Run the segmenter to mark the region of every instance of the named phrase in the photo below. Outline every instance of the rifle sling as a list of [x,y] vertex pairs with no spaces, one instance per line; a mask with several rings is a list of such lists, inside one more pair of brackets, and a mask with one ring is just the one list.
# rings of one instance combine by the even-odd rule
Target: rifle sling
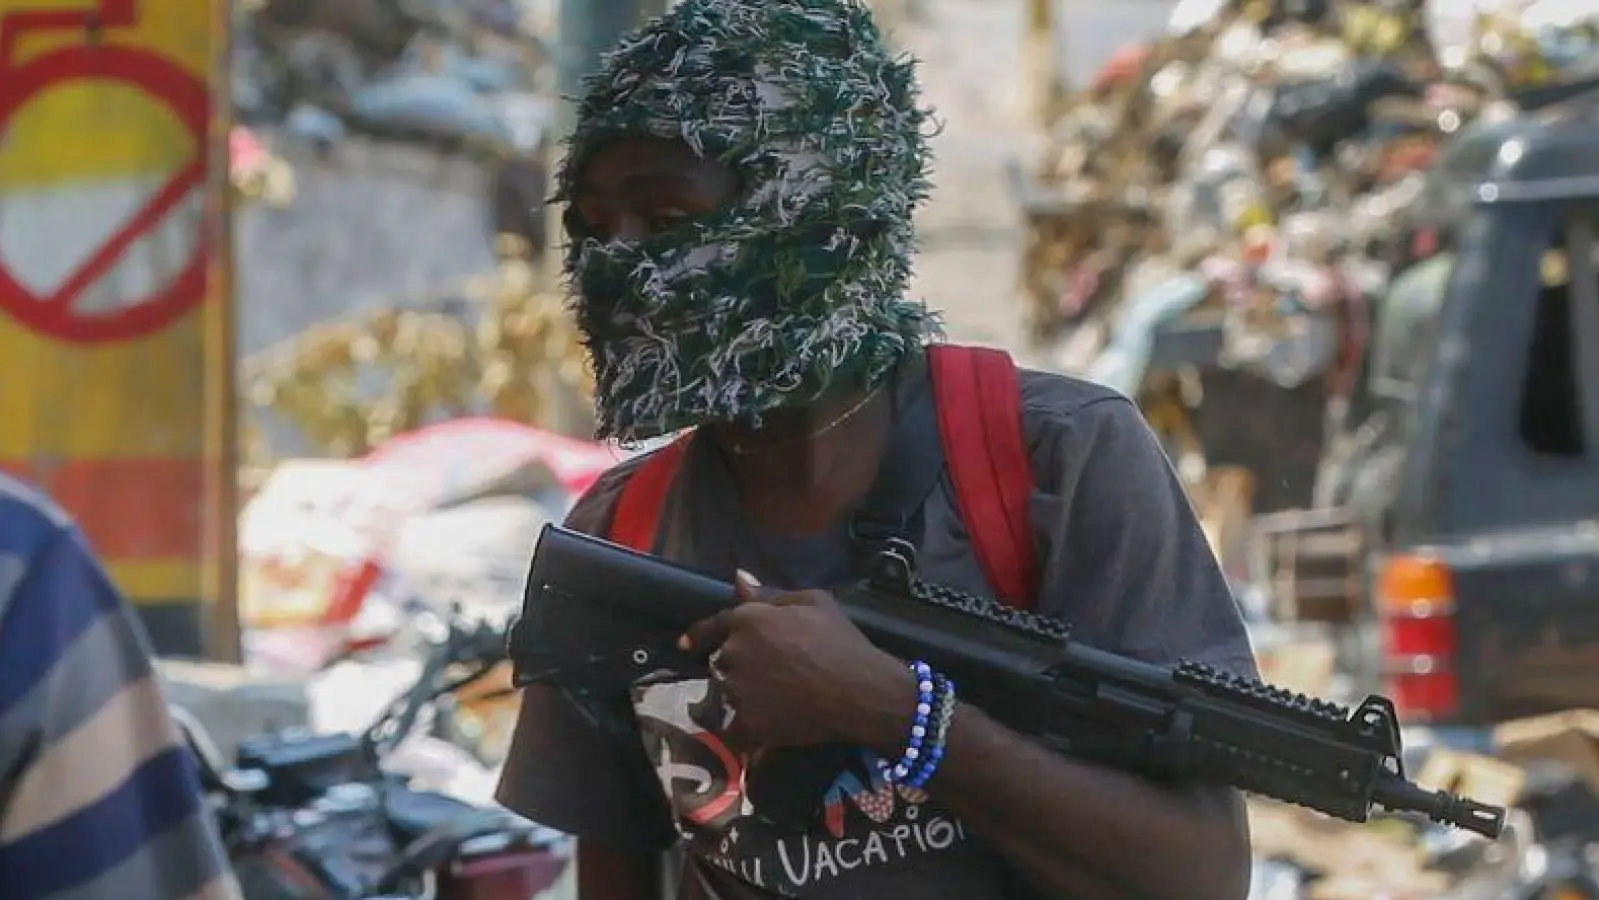
[[875,481],[849,523],[849,536],[856,549],[860,570],[864,572],[864,563],[890,539],[901,538],[920,548],[925,528],[924,505],[945,470],[945,457],[941,442],[934,393],[925,361],[919,359],[907,365],[894,388],[895,425],[885,447]]

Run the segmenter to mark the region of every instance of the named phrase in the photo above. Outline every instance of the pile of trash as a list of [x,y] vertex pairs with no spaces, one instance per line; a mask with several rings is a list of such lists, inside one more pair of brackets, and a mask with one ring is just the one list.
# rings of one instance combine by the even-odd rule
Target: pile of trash
[[1033,338],[1054,350],[1057,364],[1134,395],[1144,394],[1151,373],[1193,363],[1250,372],[1286,391],[1313,383],[1335,396],[1353,376],[1375,303],[1386,283],[1397,215],[1415,201],[1441,145],[1481,118],[1502,115],[1504,96],[1575,77],[1595,59],[1599,4],[1589,0],[1477,0],[1185,0],[1176,6],[1166,37],[1118,53],[1090,85],[1056,102],[1047,117],[1047,151],[1035,174],[1015,173],[1031,234],[1022,265]]
[[[1083,89],[1057,99],[1047,117],[1047,153],[1033,172],[1012,169],[1029,232],[1021,262],[1032,338],[1057,368],[1109,385],[1139,401],[1207,521],[1312,507],[1327,441],[1361,376],[1372,330],[1401,274],[1446,249],[1445,235],[1412,226],[1417,213],[1442,203],[1432,169],[1452,148],[1530,108],[1599,82],[1599,2],[1415,0],[1186,0],[1177,6],[1164,37],[1118,52]],[[1242,565],[1241,528],[1217,526],[1219,554]],[[1223,479],[1247,489],[1222,491]]]
[[[1248,808],[1256,866],[1250,900],[1497,900],[1544,898],[1599,900],[1599,711],[1574,710],[1508,721],[1491,728],[1405,729],[1403,763],[1410,778],[1428,790],[1445,790],[1510,810],[1505,833],[1496,842],[1412,818],[1378,814],[1368,823],[1351,823],[1269,799],[1249,797]],[[1270,625],[1251,633],[1264,680],[1312,696],[1350,699],[1354,687],[1339,669],[1331,634],[1312,628]]]
[[[255,671],[286,679],[309,679],[314,687],[308,717],[318,727],[350,728],[377,715],[379,707],[417,675],[420,659],[412,647],[423,623],[451,616],[503,625],[519,612],[529,555],[544,524],[561,521],[574,500],[623,457],[618,449],[499,418],[472,416],[400,434],[358,459],[288,459],[272,468],[246,502],[240,518],[239,610],[245,659]],[[499,670],[460,698],[459,720],[471,720],[474,737],[457,741],[490,759],[503,750],[517,705],[505,672]],[[349,660],[346,649],[375,642],[382,651]],[[376,684],[395,686],[393,691],[373,690]]]
[[1599,711],[1575,710],[1508,722],[1481,734],[1481,745],[1473,753],[1433,746],[1414,753],[1415,780],[1430,789],[1450,790],[1510,809],[1505,834],[1495,842],[1411,820],[1384,817],[1366,824],[1345,823],[1274,802],[1250,801],[1252,836],[1258,859],[1254,897],[1260,900],[1498,900],[1533,897],[1590,900],[1599,894]]

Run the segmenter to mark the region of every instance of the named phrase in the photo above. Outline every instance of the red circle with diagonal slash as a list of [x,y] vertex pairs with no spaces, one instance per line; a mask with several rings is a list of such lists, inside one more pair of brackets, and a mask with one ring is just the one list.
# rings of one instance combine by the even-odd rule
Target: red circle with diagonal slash
[[207,234],[200,234],[192,257],[166,286],[117,311],[97,315],[76,312],[72,307],[83,291],[113,268],[125,252],[205,180],[205,152],[210,111],[210,94],[204,81],[162,57],[140,49],[101,45],[72,47],[54,51],[21,66],[0,70],[0,133],[22,107],[43,90],[67,82],[85,80],[115,81],[135,86],[171,108],[194,139],[196,155],[80,265],[50,296],[40,296],[19,281],[0,258],[0,308],[27,326],[63,340],[78,343],[107,343],[134,339],[159,330],[201,304],[206,294]]

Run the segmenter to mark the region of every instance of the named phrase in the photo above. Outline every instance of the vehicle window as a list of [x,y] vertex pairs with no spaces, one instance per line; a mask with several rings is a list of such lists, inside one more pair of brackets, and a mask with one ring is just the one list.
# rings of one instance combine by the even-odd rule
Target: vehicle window
[[1585,407],[1592,406],[1594,385],[1584,388],[1584,371],[1593,372],[1595,354],[1599,354],[1599,335],[1592,335],[1594,318],[1599,315],[1599,278],[1594,267],[1595,225],[1587,220],[1573,223],[1560,238],[1561,246],[1552,249],[1543,256],[1532,343],[1522,381],[1518,420],[1521,438],[1535,454],[1563,458],[1582,458],[1590,452],[1595,438],[1593,414]]
[[1455,259],[1453,253],[1442,253],[1426,259],[1405,270],[1396,277],[1379,307],[1373,341],[1370,369],[1370,391],[1374,397],[1407,401],[1412,399],[1430,355],[1427,351],[1436,332],[1435,325],[1444,300]]

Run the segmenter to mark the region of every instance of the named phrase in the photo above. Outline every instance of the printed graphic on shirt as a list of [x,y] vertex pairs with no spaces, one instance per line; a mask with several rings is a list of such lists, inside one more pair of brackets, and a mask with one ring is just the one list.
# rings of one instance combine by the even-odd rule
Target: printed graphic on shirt
[[789,897],[864,867],[895,865],[913,857],[949,851],[969,839],[962,823],[929,802],[925,792],[884,783],[871,756],[863,750],[860,772],[843,772],[827,791],[813,825],[805,831],[782,829],[759,817],[745,790],[746,760],[727,746],[720,734],[731,718],[714,682],[696,679],[653,682],[635,687],[634,704],[646,750],[664,790],[680,833],[695,856],[767,891]]

